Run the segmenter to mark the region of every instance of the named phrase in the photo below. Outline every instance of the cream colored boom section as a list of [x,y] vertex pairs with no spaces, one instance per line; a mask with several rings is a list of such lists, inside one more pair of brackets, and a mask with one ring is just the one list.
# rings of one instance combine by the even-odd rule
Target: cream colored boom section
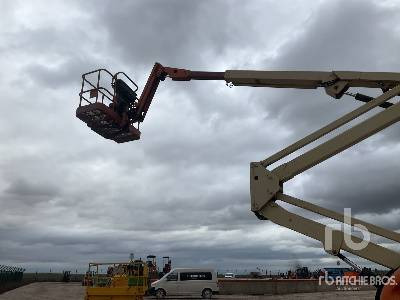
[[344,71],[321,72],[315,71],[262,71],[240,70],[226,70],[224,76],[225,80],[236,86],[242,86],[288,88],[315,89],[326,85],[336,81],[346,81],[349,87],[387,88],[391,88],[400,83],[400,73],[384,72],[366,72]]
[[[259,214],[277,224],[305,235],[321,242],[325,248],[326,243],[325,239],[326,226],[320,223],[305,218],[290,212],[284,209],[274,202],[269,202],[264,209],[260,210]],[[400,254],[396,252],[370,242],[362,250],[356,250],[348,246],[344,241],[350,239],[350,235],[347,234],[341,231],[333,230],[332,235],[332,244],[337,246],[337,250],[343,250],[371,261],[392,269],[398,268],[400,263]],[[362,242],[362,239],[351,235],[351,239],[354,243],[358,243]]]
[[[276,198],[287,203],[309,211],[313,212],[340,222],[345,222],[344,215],[336,212],[316,205],[288,195],[281,193],[277,193]],[[367,228],[370,232],[400,243],[400,233],[392,231],[386,229],[363,221],[352,217],[349,225],[355,226],[353,225],[359,224]]]
[[367,112],[380,105],[386,101],[394,97],[400,93],[400,85],[399,85],[388,91],[376,98],[369,102],[346,114],[340,118],[332,122],[320,129],[315,131],[307,136],[262,161],[263,166],[267,167],[269,165],[279,160],[296,151],[327,134],[349,122]]
[[[252,211],[261,219],[266,218],[275,223],[303,234],[322,242],[326,251],[331,254],[338,255],[343,250],[354,254],[392,269],[398,268],[400,264],[400,253],[369,242],[365,248],[360,249],[348,245],[346,241],[352,240],[358,244],[363,240],[340,231],[334,230],[332,236],[333,248],[326,247],[327,227],[324,225],[289,212],[274,202],[280,200],[290,204],[341,222],[345,221],[344,215],[287,195],[283,194],[283,183],[305,171],[397,122],[400,121],[400,102],[392,105],[315,147],[289,161],[278,166],[271,171],[265,168],[338,128],[363,115],[369,111],[400,94],[399,74],[393,73],[376,73],[334,72],[258,72],[254,74],[249,73],[237,74],[236,83],[250,86],[253,81],[260,86],[307,88],[324,87],[328,94],[336,98],[340,98],[349,86],[380,87],[384,93],[327,125],[260,162],[254,162],[250,164],[250,190]],[[352,218],[349,224],[353,226],[359,224],[366,227],[370,232],[400,243],[400,234],[360,220]],[[261,75],[265,75],[264,82]]]
[[360,123],[305,153],[286,163],[279,166],[272,171],[280,180],[282,182],[288,181],[288,180],[321,162],[335,155],[357,143],[393,124],[400,121],[400,102]]

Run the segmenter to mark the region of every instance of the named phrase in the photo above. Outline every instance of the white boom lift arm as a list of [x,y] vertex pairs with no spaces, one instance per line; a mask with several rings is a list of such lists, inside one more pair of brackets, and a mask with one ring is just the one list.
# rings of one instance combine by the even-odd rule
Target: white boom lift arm
[[[90,128],[106,138],[111,139],[119,143],[139,139],[140,130],[132,125],[143,121],[159,83],[167,77],[177,81],[200,80],[225,80],[228,85],[240,86],[311,89],[324,88],[327,94],[337,99],[346,94],[366,103],[287,147],[263,160],[250,163],[250,181],[251,209],[259,219],[268,220],[320,241],[327,252],[342,258],[341,250],[348,252],[394,270],[400,270],[400,253],[368,241],[362,249],[351,247],[345,242],[350,240],[356,243],[362,243],[362,239],[339,230],[329,231],[325,225],[290,212],[275,202],[279,200],[289,204],[334,220],[352,225],[360,224],[372,233],[391,240],[400,243],[400,234],[354,218],[347,221],[344,215],[296,198],[284,193],[284,183],[305,171],[395,123],[400,120],[400,103],[387,102],[400,94],[400,73],[334,71],[330,72],[294,71],[264,71],[230,70],[223,72],[204,72],[166,67],[156,63],[140,98],[136,98],[136,92],[120,82],[123,80],[117,78],[118,73],[114,75],[105,70],[98,70],[83,75],[82,89],[80,95],[81,100],[76,112],[77,117],[84,121]],[[379,106],[385,109],[291,160],[271,170],[268,167],[298,150]],[[350,87],[380,88],[383,93],[375,99],[358,93],[354,94],[347,92]],[[101,71],[107,72],[112,78],[114,92],[105,97],[106,92],[99,85]],[[97,84],[89,81],[86,76],[98,72]],[[108,106],[104,104],[105,100],[111,102]],[[331,232],[330,238],[327,238],[327,232]],[[84,88],[89,83],[89,89]]]

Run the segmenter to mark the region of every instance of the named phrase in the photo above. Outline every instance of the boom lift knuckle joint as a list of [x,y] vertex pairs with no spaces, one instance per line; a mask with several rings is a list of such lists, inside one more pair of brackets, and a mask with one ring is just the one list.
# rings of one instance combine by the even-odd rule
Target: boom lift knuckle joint
[[252,162],[250,165],[250,183],[251,205],[251,210],[255,213],[260,211],[270,202],[276,200],[276,195],[278,192],[282,192],[282,185],[281,185],[278,177],[272,172],[268,170],[259,162]]

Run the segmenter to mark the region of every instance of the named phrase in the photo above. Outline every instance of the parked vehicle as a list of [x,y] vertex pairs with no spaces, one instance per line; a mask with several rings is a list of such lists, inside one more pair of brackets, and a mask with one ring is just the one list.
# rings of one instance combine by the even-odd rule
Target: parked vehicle
[[235,278],[235,274],[233,273],[225,273],[224,278]]
[[71,280],[71,271],[63,271],[63,276],[62,281],[65,282],[70,282]]
[[158,298],[164,298],[167,294],[168,296],[175,295],[200,295],[204,298],[210,299],[213,294],[219,293],[219,288],[217,282],[217,273],[212,269],[184,268],[175,268],[163,276],[160,280],[156,281],[151,284],[150,294],[154,295]]

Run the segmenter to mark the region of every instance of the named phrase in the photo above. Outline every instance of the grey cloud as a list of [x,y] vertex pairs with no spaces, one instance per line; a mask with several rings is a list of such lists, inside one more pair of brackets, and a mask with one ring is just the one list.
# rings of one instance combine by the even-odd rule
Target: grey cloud
[[90,70],[98,68],[99,62],[92,62],[89,57],[81,58],[83,57],[75,56],[77,57],[72,57],[67,60],[63,62],[58,66],[49,67],[47,64],[42,64],[34,63],[26,67],[26,72],[28,76],[35,81],[35,83],[50,89],[57,89],[61,87],[70,86],[75,88],[80,85],[80,78],[75,74],[82,74]]
[[31,196],[54,197],[58,192],[58,188],[54,186],[50,186],[42,184],[35,182],[29,182],[23,179],[21,179],[11,183],[8,188],[6,188],[4,192],[10,194],[18,196],[27,196],[31,195]]
[[[193,3],[178,1],[162,2],[158,1],[136,2],[123,1],[117,6],[108,7],[101,16],[105,19],[111,40],[118,53],[122,53],[125,62],[138,64],[152,65],[156,60],[166,64],[189,66],[193,65],[202,66],[210,56],[223,56],[227,47],[242,47],[248,40],[247,33],[240,29],[241,24],[235,21],[239,16],[232,13],[232,4],[228,5],[223,2],[214,2],[206,1]],[[240,15],[246,14],[246,4],[235,0],[237,6],[241,8]],[[251,24],[247,27],[251,30]],[[235,14],[239,13],[235,9]]]
[[[399,11],[389,7],[384,7],[374,2],[353,0],[351,1],[338,1],[326,3],[320,7],[304,25],[306,30],[284,46],[273,66],[280,68],[297,68],[307,70],[341,70],[380,71],[384,68],[389,71],[398,69],[391,58],[395,56],[395,45],[399,44],[400,40],[394,32],[397,25],[393,22],[399,15]],[[394,46],[386,47],[388,40]]]
[[[382,7],[373,2],[353,0],[355,1],[338,1],[326,3],[313,13],[311,18],[303,24],[305,29],[282,46],[278,56],[273,62],[267,61],[263,64],[268,68],[286,70],[319,70],[323,71],[342,70],[371,71],[394,71],[398,69],[398,62],[393,62],[394,52],[400,43],[398,36],[393,33],[396,26],[394,21],[398,16],[399,12],[391,8]],[[263,99],[258,101],[264,104],[267,110],[272,112],[271,117],[276,116],[289,127],[296,126],[296,133],[303,133],[321,126],[361,104],[344,95],[343,100],[334,100],[322,92],[292,90],[288,92],[281,92],[279,96],[271,98],[267,101]],[[388,43],[393,46],[387,47]]]
[[[371,153],[367,156],[362,155],[357,162],[353,162],[350,168],[347,163],[342,163],[337,160],[334,162],[326,164],[326,168],[322,167],[318,168],[315,172],[315,185],[319,182],[324,182],[324,186],[320,189],[310,189],[310,197],[322,200],[325,204],[337,209],[345,207],[349,204],[356,213],[387,213],[394,209],[399,208],[398,197],[398,169],[396,155],[392,155],[388,151],[386,155],[375,155]],[[346,161],[351,161],[357,154],[349,154],[343,155]]]
[[[332,100],[321,91],[297,91],[227,87],[221,82],[163,82],[142,126],[142,140],[119,146],[96,135],[74,117],[81,73],[99,67],[127,71],[142,88],[154,61],[174,66],[202,70],[221,70],[235,68],[274,69],[348,69],[392,71],[398,64],[394,59],[399,42],[392,28],[396,27],[398,10],[366,1],[343,1],[306,4],[302,1],[258,2],[247,3],[168,1],[120,1],[117,5],[106,2],[72,2],[72,6],[83,13],[66,10],[62,25],[31,20],[35,14],[31,14],[23,26],[14,17],[15,7],[10,7],[6,14],[10,22],[19,24],[16,30],[1,35],[0,62],[5,68],[0,78],[2,92],[0,166],[0,189],[1,213],[0,230],[2,263],[21,263],[32,269],[46,269],[52,266],[84,269],[89,260],[125,260],[131,251],[142,257],[153,252],[159,256],[171,254],[175,265],[183,266],[197,264],[210,264],[220,268],[239,267],[247,270],[263,264],[273,269],[288,268],[297,260],[315,266],[321,266],[326,255],[318,243],[255,217],[250,208],[248,184],[249,162],[261,159],[358,105],[350,99]],[[350,203],[355,212],[379,222],[379,217],[396,214],[396,163],[397,131],[393,128],[310,171],[284,186],[292,194],[337,210]],[[399,228],[398,222],[381,222],[391,228]],[[378,197],[385,200],[385,205],[374,200]],[[47,9],[52,12],[61,2]],[[391,147],[391,151],[385,153],[384,147]]]

